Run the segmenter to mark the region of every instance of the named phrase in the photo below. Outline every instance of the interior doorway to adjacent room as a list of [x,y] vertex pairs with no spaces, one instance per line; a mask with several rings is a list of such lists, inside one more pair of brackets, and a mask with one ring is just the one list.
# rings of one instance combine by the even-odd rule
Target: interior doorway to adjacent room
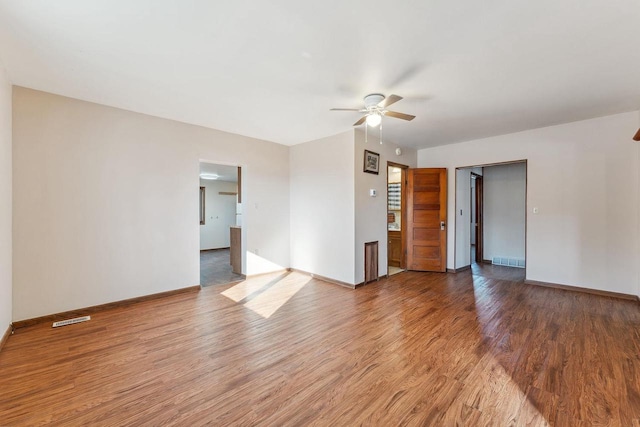
[[526,211],[527,165],[526,160],[495,164],[456,168],[456,172],[455,271],[478,268],[484,264],[526,269]]
[[200,224],[200,286],[220,285],[243,280],[241,269],[241,254],[240,247],[242,224],[241,171],[240,167],[201,162],[199,180],[200,185],[199,198]]
[[387,180],[388,184],[387,199],[388,210],[387,217],[387,226],[388,248],[387,255],[389,276],[402,272],[406,270],[406,239],[405,234],[406,228],[402,225],[406,223],[406,172],[408,166],[392,162],[388,162],[387,167]]

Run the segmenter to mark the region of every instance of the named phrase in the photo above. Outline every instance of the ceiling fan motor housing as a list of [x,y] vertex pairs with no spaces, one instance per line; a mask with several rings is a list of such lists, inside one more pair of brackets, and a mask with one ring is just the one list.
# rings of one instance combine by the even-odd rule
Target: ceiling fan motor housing
[[370,94],[364,97],[364,100],[365,108],[370,109],[374,107],[378,104],[385,99],[385,96],[381,94]]

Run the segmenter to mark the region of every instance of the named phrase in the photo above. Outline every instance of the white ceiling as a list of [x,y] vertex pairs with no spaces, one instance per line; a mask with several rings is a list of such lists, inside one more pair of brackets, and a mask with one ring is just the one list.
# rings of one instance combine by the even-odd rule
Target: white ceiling
[[359,107],[363,96],[372,92],[393,93],[406,97],[391,108],[418,116],[411,122],[385,118],[384,138],[405,146],[421,148],[622,112],[640,109],[640,0],[491,0],[481,1],[421,0],[326,0],[319,2],[292,0],[181,1],[169,0],[0,0],[0,55],[14,84],[290,145],[346,131],[359,117],[357,113],[328,111],[332,107]]

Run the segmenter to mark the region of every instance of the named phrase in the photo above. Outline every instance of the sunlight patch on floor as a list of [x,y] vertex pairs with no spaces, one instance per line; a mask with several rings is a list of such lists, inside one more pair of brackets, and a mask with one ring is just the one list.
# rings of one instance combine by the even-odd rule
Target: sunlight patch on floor
[[238,303],[240,303],[251,296],[254,296],[242,305],[263,317],[267,319],[288,301],[310,281],[311,277],[303,274],[291,272],[264,275],[241,282],[222,292],[222,295]]
[[288,301],[312,279],[308,276],[297,273],[291,273],[281,279],[264,291],[243,305],[265,318],[269,318],[273,314]]
[[[548,410],[537,407],[533,396],[548,392],[521,384],[514,380],[513,373],[508,372],[500,361],[498,357],[519,357],[518,348],[518,339],[526,339],[526,337],[520,337],[514,332],[499,337],[495,337],[495,326],[490,322],[494,321],[495,312],[502,304],[500,298],[475,287],[479,284],[483,285],[486,278],[477,275],[474,279],[475,311],[479,329],[477,339],[479,343],[475,366],[469,376],[465,381],[471,384],[483,384],[483,388],[470,388],[463,391],[462,400],[480,411],[490,420],[499,420],[498,425],[550,426]],[[498,351],[494,348],[485,348],[483,344],[486,341],[491,342],[499,339],[508,339],[509,344],[503,351]]]
[[400,273],[404,272],[406,270],[393,266],[388,266],[388,275],[391,276]]
[[244,299],[266,287],[273,281],[278,279],[286,273],[278,273],[280,274],[268,275],[262,275],[256,278],[246,279],[221,293],[235,302],[239,302]]
[[481,388],[477,386],[464,387],[460,392],[458,399],[462,404],[470,406],[481,413],[481,420],[490,421],[496,425],[511,425],[548,426],[549,423],[544,415],[528,397],[518,384],[511,377],[498,360],[493,357],[490,353],[486,353],[477,360],[475,367],[465,382],[472,384],[482,384]]

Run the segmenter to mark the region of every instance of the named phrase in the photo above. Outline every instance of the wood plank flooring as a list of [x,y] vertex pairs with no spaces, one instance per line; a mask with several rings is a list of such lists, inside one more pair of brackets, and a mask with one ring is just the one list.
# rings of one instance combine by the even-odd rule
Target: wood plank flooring
[[263,425],[268,426],[439,425],[473,425],[640,426],[640,311],[638,303],[521,284],[521,273],[505,267],[480,266],[458,274],[402,273],[352,291],[295,273],[256,277],[239,284],[204,288],[198,293],[178,295],[94,314],[90,322],[54,329],[48,324],[23,328],[10,337],[0,355],[0,425],[16,426],[31,425]]

